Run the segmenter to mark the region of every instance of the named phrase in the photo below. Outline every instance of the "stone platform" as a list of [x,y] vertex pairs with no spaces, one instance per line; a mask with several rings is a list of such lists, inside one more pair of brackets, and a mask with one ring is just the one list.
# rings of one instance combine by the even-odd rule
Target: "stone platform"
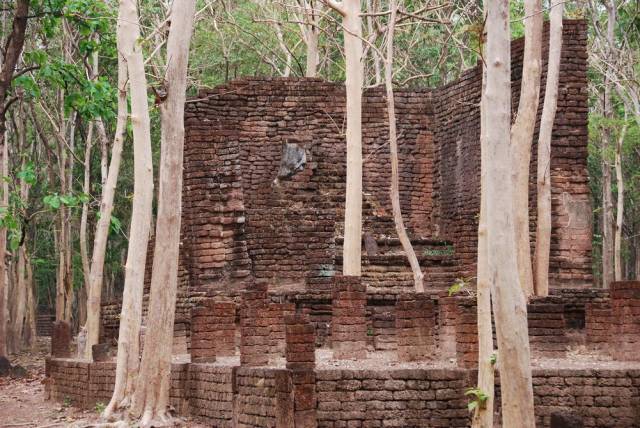
[[[450,296],[446,293],[369,294],[358,277],[336,277],[330,293],[289,296],[270,293],[266,283],[256,284],[236,297],[222,296],[202,301],[193,311],[191,354],[176,356],[172,367],[171,402],[180,414],[198,417],[217,427],[329,427],[469,427],[468,399],[464,393],[476,384],[477,350],[476,303],[472,295]],[[590,289],[563,289],[546,298],[532,298],[528,307],[536,412],[539,427],[640,427],[640,310],[640,282],[613,282],[609,291]],[[115,363],[52,358],[46,362],[47,390],[53,400],[69,400],[85,408],[109,401],[114,381]],[[57,355],[65,355],[59,343],[51,343]],[[499,421],[499,399],[495,411]]]

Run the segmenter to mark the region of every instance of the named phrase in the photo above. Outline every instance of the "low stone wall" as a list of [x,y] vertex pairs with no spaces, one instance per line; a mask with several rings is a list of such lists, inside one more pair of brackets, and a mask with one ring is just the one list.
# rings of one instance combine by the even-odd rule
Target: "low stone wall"
[[210,364],[198,364],[196,363],[189,366],[189,377],[188,398],[190,411],[193,416],[200,417],[210,422],[215,426],[221,428],[231,428],[233,421],[233,405],[235,390],[235,368],[230,366],[217,366]]
[[[116,366],[114,362],[97,362],[91,363],[85,360],[53,358],[47,358],[45,364],[45,388],[47,397],[60,402],[68,401],[80,407],[91,408],[99,403],[107,404],[111,398],[115,382],[115,370]],[[171,371],[171,380],[170,401],[172,406],[180,412],[188,411],[185,405],[188,394],[185,388],[188,383],[188,365],[183,363],[173,363]]]
[[[319,428],[358,427],[466,427],[470,424],[465,390],[476,383],[475,370],[447,368],[355,370],[351,369],[317,369],[304,376],[304,383],[295,370],[193,363],[195,364],[172,364],[171,403],[180,414],[198,417],[215,427],[289,428],[294,404],[314,413]],[[557,426],[629,428],[640,426],[640,370],[547,369],[533,368],[533,378],[537,423],[542,428]],[[98,402],[109,402],[115,368],[113,363],[92,363],[63,359],[48,359],[46,389],[52,399],[60,401],[69,400],[80,407],[91,408]],[[315,388],[313,397],[304,400],[287,395],[296,383]],[[495,409],[499,409],[499,387],[498,395]],[[563,420],[566,425],[554,425]],[[495,426],[500,426],[499,416]]]
[[237,386],[237,391],[234,398],[235,402],[235,416],[237,423],[235,426],[239,428],[267,428],[276,426],[276,386],[275,382],[276,370],[270,369],[243,367],[239,367],[236,372],[235,383]]

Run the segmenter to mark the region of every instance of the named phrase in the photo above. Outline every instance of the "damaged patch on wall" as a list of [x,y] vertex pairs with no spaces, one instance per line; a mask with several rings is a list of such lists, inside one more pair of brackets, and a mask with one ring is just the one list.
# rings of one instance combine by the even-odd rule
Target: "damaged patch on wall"
[[280,180],[289,178],[293,176],[297,173],[303,170],[307,162],[305,149],[298,143],[286,141],[282,146],[282,154],[277,177],[274,181],[274,185],[278,184]]

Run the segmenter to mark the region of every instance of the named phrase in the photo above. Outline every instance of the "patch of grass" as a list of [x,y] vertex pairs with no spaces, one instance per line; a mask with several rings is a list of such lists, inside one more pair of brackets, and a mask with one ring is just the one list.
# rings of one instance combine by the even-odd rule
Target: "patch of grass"
[[424,249],[423,254],[425,256],[449,256],[453,255],[455,251],[453,246],[451,245],[447,245],[447,246],[435,248],[428,248]]

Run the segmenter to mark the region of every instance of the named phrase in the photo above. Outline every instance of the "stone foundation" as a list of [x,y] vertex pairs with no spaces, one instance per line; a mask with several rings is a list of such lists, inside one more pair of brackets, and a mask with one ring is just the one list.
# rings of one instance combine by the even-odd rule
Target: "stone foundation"
[[[308,427],[302,415],[315,414],[318,427],[409,427],[422,428],[445,427],[468,427],[470,422],[465,391],[476,382],[476,371],[464,369],[383,369],[378,370],[316,369],[302,376],[291,370],[272,368],[257,368],[194,363],[172,365],[171,403],[181,414],[196,416],[216,427],[290,428],[291,414],[300,415],[296,426]],[[552,427],[551,419],[572,418],[586,428],[631,428],[640,426],[640,369],[595,370],[591,369],[533,369],[533,377],[537,423],[540,428]],[[115,365],[107,363],[90,363],[59,359],[48,359],[46,389],[51,398],[60,401],[68,399],[80,406],[91,409],[97,402],[107,403],[112,387],[108,383],[115,373]],[[298,381],[306,388],[315,387],[315,399],[292,401],[289,395]],[[295,401],[298,411],[290,408]]]
[[367,333],[366,310],[366,287],[361,281],[361,277],[349,276],[338,276],[334,278],[332,298],[331,343],[335,359],[362,359],[366,357],[366,337]]

